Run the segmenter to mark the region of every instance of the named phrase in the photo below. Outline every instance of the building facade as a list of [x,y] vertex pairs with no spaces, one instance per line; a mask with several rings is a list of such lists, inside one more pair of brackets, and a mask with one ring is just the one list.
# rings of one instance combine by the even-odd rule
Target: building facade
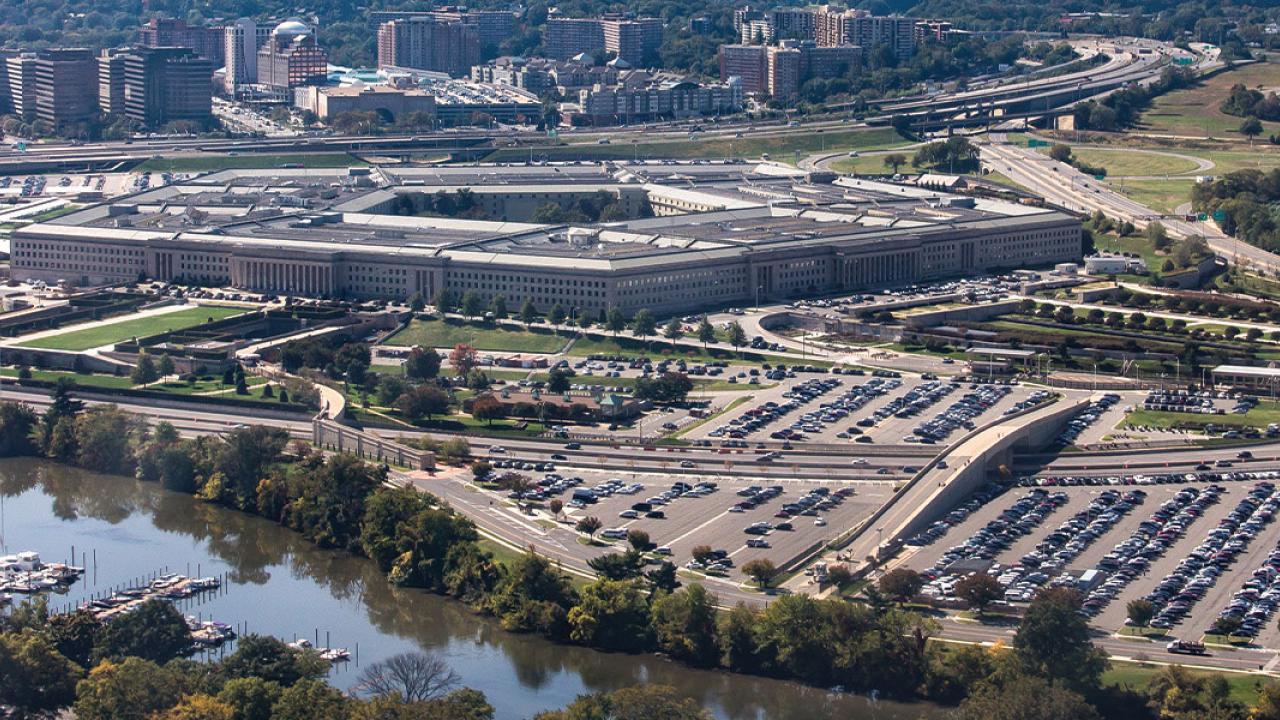
[[757,94],[766,92],[768,88],[768,66],[766,46],[749,44],[735,44],[731,45],[721,45],[719,51],[720,77],[726,82],[734,78],[738,79],[744,93]]
[[388,22],[420,18],[429,18],[441,22],[458,22],[473,27],[478,35],[482,54],[495,49],[516,31],[517,15],[514,11],[492,10],[478,10],[453,6],[443,6],[434,10],[424,11],[406,11],[384,10],[369,11],[368,16],[371,28],[376,29]]
[[98,85],[97,80],[97,60],[91,50],[80,48],[45,49],[37,53],[35,62],[36,104],[36,118],[56,128],[91,120],[97,112]]
[[228,94],[233,95],[239,86],[257,82],[257,57],[259,52],[270,40],[272,28],[266,25],[260,25],[250,18],[241,18],[227,25],[223,34],[225,64],[224,89]]
[[549,18],[544,29],[544,45],[548,57],[565,60],[581,53],[594,53],[602,50],[615,53],[617,58],[633,66],[647,65],[657,52],[662,43],[662,21],[656,18],[631,18],[607,16],[600,18]]
[[392,21],[379,26],[377,37],[377,61],[380,68],[392,66],[443,72],[455,77],[468,75],[471,67],[479,63],[481,55],[479,32],[475,26],[456,21],[440,21],[432,15]]
[[148,128],[157,128],[167,123],[177,121],[190,121],[205,125],[213,117],[211,108],[213,63],[187,48],[171,47],[141,47],[123,54],[123,90],[124,114]]
[[318,44],[314,35],[306,25],[295,19],[280,23],[273,31],[270,38],[257,54],[257,82],[262,85],[281,88],[289,88],[322,83],[328,79],[328,56]]
[[37,91],[36,68],[37,61],[35,53],[22,53],[6,58],[9,95],[14,114],[28,121],[36,119],[37,107]]
[[125,111],[125,57],[128,52],[128,48],[112,48],[103,50],[98,57],[98,104],[101,112],[111,115],[123,115]]
[[189,25],[185,20],[170,18],[153,18],[138,29],[138,45],[145,47],[184,47],[192,49],[197,55],[213,62],[215,67],[223,65],[225,57],[225,27],[219,26]]
[[740,81],[704,85],[685,79],[659,76],[640,82],[631,82],[625,78],[623,84],[614,86],[598,86],[578,91],[578,115],[570,115],[571,124],[610,125],[664,119],[678,119],[736,113],[742,109],[743,95]]

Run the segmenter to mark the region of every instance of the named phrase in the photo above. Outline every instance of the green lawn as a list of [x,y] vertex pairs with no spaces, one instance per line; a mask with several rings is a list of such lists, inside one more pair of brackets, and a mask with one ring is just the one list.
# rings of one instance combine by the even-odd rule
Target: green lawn
[[181,330],[198,326],[211,319],[216,321],[246,312],[243,308],[207,305],[188,308],[164,314],[122,321],[79,330],[71,329],[64,333],[20,343],[21,347],[75,351],[81,351],[125,341],[137,337],[144,337],[168,331]]
[[[35,369],[30,369],[32,380],[55,382],[62,378],[69,378],[73,380],[79,385],[86,387],[115,388],[131,388],[133,384],[128,376],[117,376],[100,374],[77,373],[66,371],[51,371]],[[0,372],[0,376],[9,377],[17,377],[17,370],[13,368],[2,368]]]
[[1228,426],[1241,428],[1246,427],[1265,429],[1269,424],[1280,423],[1280,403],[1263,401],[1245,414],[1229,413],[1225,415],[1205,415],[1177,412],[1137,410],[1128,414],[1122,424],[1130,426],[1141,426],[1163,428],[1194,426],[1201,426],[1211,423],[1220,428]]
[[1086,165],[1106,167],[1109,176],[1119,176],[1176,175],[1196,172],[1198,166],[1193,160],[1137,150],[1078,147],[1073,149],[1073,155]]
[[506,326],[488,326],[471,323],[456,323],[451,321],[415,319],[405,328],[387,340],[387,345],[450,348],[463,342],[483,351],[549,353],[558,353],[569,339],[563,334],[558,336],[546,331],[531,331],[510,329]]
[[[202,376],[190,384],[179,382],[164,382],[150,385],[146,389],[151,391],[182,395],[213,394],[224,394],[229,397],[251,397],[247,396],[234,395],[234,386],[224,386],[221,381],[221,376]],[[250,394],[255,398],[260,397],[260,386],[268,383],[266,379],[258,376],[246,375],[246,384],[251,390],[258,389]]]
[[[893,169],[883,163],[888,154],[862,154],[858,157],[845,157],[831,163],[832,169],[843,173],[863,175],[893,175]],[[899,172],[917,172],[909,163],[900,167]],[[903,154],[910,158],[913,153],[904,150]]]
[[1179,205],[1189,202],[1191,198],[1190,194],[1195,178],[1188,177],[1184,179],[1140,180],[1115,179],[1107,181],[1111,188],[1157,212],[1164,214],[1173,214]]
[[1149,269],[1158,272],[1167,256],[1158,254],[1149,240],[1144,235],[1132,235],[1121,237],[1113,235],[1095,235],[1095,246],[1100,250],[1112,253],[1129,254],[1135,254],[1141,257],[1146,263]]
[[203,172],[230,169],[269,169],[287,166],[299,166],[305,168],[341,168],[368,164],[348,153],[300,153],[296,154],[246,155],[205,155],[168,158],[152,157],[135,168],[136,172]]
[[[1244,137],[1236,131],[1244,119],[1223,113],[1218,108],[1228,95],[1232,86],[1237,83],[1253,88],[1260,86],[1273,87],[1280,76],[1280,63],[1269,61],[1244,66],[1225,72],[1221,72],[1193,87],[1172,92],[1155,99],[1149,110],[1142,114],[1139,129],[1146,132],[1203,137],[1207,135],[1217,138],[1244,141]],[[1262,137],[1280,132],[1280,123],[1265,122]]]
[[[1161,666],[1154,665],[1144,666],[1136,663],[1112,660],[1110,668],[1103,674],[1103,684],[1110,685],[1127,686],[1139,691],[1145,689],[1150,682],[1161,670]],[[1230,688],[1231,698],[1251,706],[1257,703],[1262,684],[1275,681],[1270,678],[1247,674],[1230,672],[1216,673],[1189,668],[1188,673],[1198,676],[1218,674],[1225,678]]]
[[[580,160],[646,158],[700,158],[755,157],[768,153],[773,160],[790,161],[796,151],[807,154],[825,151],[890,149],[907,143],[893,129],[875,128],[828,131],[800,132],[795,131],[769,135],[752,135],[741,138],[719,136],[684,140],[669,140],[637,143],[623,142],[605,145],[591,143],[551,146],[532,146],[534,157],[552,160]],[[497,149],[484,160],[515,162],[529,159],[530,147],[515,147]],[[572,140],[567,134],[561,139]]]

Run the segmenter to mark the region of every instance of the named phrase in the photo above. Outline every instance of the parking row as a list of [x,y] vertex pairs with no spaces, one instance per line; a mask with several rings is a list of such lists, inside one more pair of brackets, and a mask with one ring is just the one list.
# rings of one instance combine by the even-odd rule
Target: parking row
[[786,401],[781,403],[769,401],[751,408],[710,431],[709,436],[719,438],[743,439],[802,407],[839,386],[843,381],[833,378],[816,378],[802,381],[782,394]]
[[1094,617],[1135,579],[1146,572],[1153,560],[1163,556],[1172,545],[1186,534],[1188,528],[1212,505],[1218,502],[1225,488],[1215,485],[1203,489],[1185,488],[1164,503],[1127,538],[1119,543],[1095,565],[1095,569],[1108,575],[1100,584],[1093,580],[1080,610],[1087,617]]
[[1068,422],[1066,426],[1054,440],[1053,445],[1059,449],[1072,445],[1086,429],[1096,422],[1113,406],[1121,400],[1121,396],[1114,393],[1109,393],[1097,400],[1093,401]]
[[1280,508],[1280,496],[1273,483],[1263,482],[1254,486],[1246,496],[1239,501],[1234,509],[1206,534],[1204,540],[1193,549],[1143,598],[1152,604],[1155,614],[1148,624],[1152,627],[1167,629],[1179,624],[1245,550],[1256,536],[1274,519],[1276,511]]
[[1010,547],[1016,538],[1030,533],[1051,513],[1067,501],[1066,493],[1052,493],[1037,488],[1021,496],[995,518],[973,533],[964,543],[952,547],[943,553],[933,565],[921,573],[929,581],[945,577],[952,566],[963,561],[974,560],[993,560],[998,553]]

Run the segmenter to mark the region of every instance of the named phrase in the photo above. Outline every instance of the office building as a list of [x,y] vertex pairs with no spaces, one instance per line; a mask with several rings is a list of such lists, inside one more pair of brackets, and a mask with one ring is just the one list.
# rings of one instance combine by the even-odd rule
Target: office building
[[819,47],[812,41],[785,41],[779,46],[753,45],[749,44],[721,45],[720,50],[720,79],[740,78],[743,92],[749,94],[765,94],[784,100],[794,98],[803,84],[811,78],[831,78],[843,76],[861,66],[863,53],[860,47],[847,45],[830,47]]
[[262,85],[279,88],[290,88],[326,82],[328,71],[327,54],[318,44],[314,35],[308,27],[300,21],[294,19],[282,22],[274,28],[267,42],[257,54],[257,82]]
[[227,93],[233,95],[239,86],[257,82],[257,55],[270,39],[272,27],[268,25],[260,25],[250,18],[241,18],[227,25],[223,33],[225,65],[224,88]]
[[169,122],[185,120],[206,124],[211,117],[212,76],[214,69],[212,61],[201,57],[189,48],[167,47],[139,47],[123,54],[124,86],[124,113],[148,128],[157,128]]
[[130,50],[126,48],[110,48],[102,51],[98,57],[98,105],[102,113],[110,115],[125,115],[125,57]]
[[[1079,260],[1081,221],[1054,210],[855,179],[814,176],[778,165],[635,163],[623,167],[595,166],[447,167],[332,170],[280,169],[223,171],[136,194],[12,231],[12,273],[18,280],[70,280],[81,286],[134,281],[140,273],[160,281],[198,280],[201,276],[259,292],[397,299],[447,289],[458,295],[471,291],[487,299],[502,293],[511,307],[528,300],[543,311],[558,303],[594,318],[613,307],[629,315],[646,308],[663,316],[763,300],[778,301],[986,273],[994,269]],[[545,225],[525,221],[540,204],[598,197],[602,193],[612,197],[624,219],[606,224]],[[454,193],[466,187],[489,219],[473,220],[397,215],[439,192]]]
[[480,62],[480,42],[477,28],[457,21],[441,21],[431,16],[390,21],[379,27],[377,35],[377,59],[379,67],[397,67],[419,69],[445,73],[455,77],[468,75],[471,67]]
[[377,113],[391,123],[407,113],[418,113],[434,117],[436,111],[435,94],[414,88],[401,88],[388,85],[350,85],[337,87],[306,86],[295,91],[295,105],[315,113],[322,121],[329,122],[340,114],[353,111]]
[[36,118],[55,128],[91,120],[97,113],[98,82],[97,59],[91,50],[80,48],[43,49],[37,53],[35,62],[36,100]]
[[220,26],[189,25],[185,20],[170,18],[153,18],[138,30],[138,45],[145,47],[189,47],[199,56],[212,61],[217,66],[222,66],[225,57],[224,28]]
[[20,54],[6,58],[9,94],[14,114],[26,121],[36,120],[37,106],[36,53],[21,53]]

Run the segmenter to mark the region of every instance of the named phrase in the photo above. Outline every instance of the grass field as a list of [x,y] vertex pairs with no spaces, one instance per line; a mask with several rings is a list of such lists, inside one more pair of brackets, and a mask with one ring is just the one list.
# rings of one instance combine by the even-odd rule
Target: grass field
[[347,153],[319,153],[315,154],[229,155],[204,155],[168,158],[154,157],[140,164],[135,170],[139,172],[203,172],[230,169],[263,169],[280,168],[287,165],[308,168],[339,168],[367,164],[363,161]]
[[[1272,60],[1244,66],[1227,72],[1221,72],[1194,87],[1176,91],[1156,98],[1149,110],[1142,115],[1139,130],[1146,132],[1203,137],[1207,135],[1218,138],[1241,140],[1245,139],[1237,131],[1244,118],[1224,114],[1219,109],[1220,104],[1228,96],[1233,85],[1239,83],[1251,88],[1276,86],[1280,77],[1280,63]],[[1280,123],[1264,122],[1263,137],[1280,131]]]
[[[857,158],[848,157],[842,158],[831,163],[832,169],[843,173],[865,175],[889,175],[893,173],[892,168],[884,164],[884,160],[889,154],[862,154]],[[913,172],[913,167],[908,163],[900,167],[899,172]],[[903,154],[910,159],[912,153],[904,150]]]
[[[769,136],[755,136],[740,138],[712,137],[689,140],[667,140],[637,143],[623,142],[608,145],[582,144],[532,147],[534,157],[550,160],[596,160],[642,158],[702,158],[757,157],[767,153],[775,160],[789,161],[796,151],[807,154],[825,151],[891,149],[908,143],[890,128],[785,133]],[[530,147],[499,148],[484,159],[491,162],[502,161],[511,162],[528,161],[530,154]]]
[[[1102,680],[1105,685],[1127,686],[1140,691],[1146,688],[1151,681],[1161,670],[1160,666],[1144,666],[1136,663],[1112,660],[1110,668],[1104,673]],[[1257,703],[1262,684],[1273,680],[1255,675],[1228,672],[1218,673],[1189,669],[1188,672],[1195,676],[1218,674],[1225,678],[1230,689],[1230,698],[1251,706]]]
[[1149,180],[1115,180],[1107,181],[1111,188],[1144,205],[1160,213],[1169,214],[1173,213],[1179,205],[1190,201],[1190,194],[1194,179],[1189,177],[1185,179]]
[[[1095,244],[1098,249],[1106,252],[1136,254],[1143,258],[1149,269],[1159,270],[1166,256],[1157,254],[1151,242],[1141,235],[1133,235],[1122,237],[1117,237],[1113,235],[1095,235]],[[1141,279],[1138,275],[1133,277]]]
[[1073,155],[1085,164],[1107,168],[1108,176],[1142,176],[1175,175],[1195,172],[1198,166],[1193,160],[1150,152],[1134,150],[1081,147],[1073,149]]
[[[41,381],[54,382],[62,378],[68,378],[75,381],[79,385],[86,387],[115,388],[131,388],[133,384],[128,376],[117,376],[100,374],[77,373],[66,371],[50,371],[35,369],[30,369],[32,379]],[[18,374],[16,368],[2,368],[0,372],[0,376],[14,378]]]
[[450,348],[461,343],[469,344],[481,351],[510,352],[555,353],[560,351],[569,339],[565,335],[557,336],[549,332],[509,329],[505,326],[487,326],[475,324],[464,324],[434,320],[415,319],[405,328],[387,340],[387,345],[404,346],[418,345],[423,347]]
[[218,320],[244,313],[244,308],[205,305],[189,308],[165,314],[122,321],[80,330],[71,329],[67,332],[21,343],[21,347],[74,351],[81,351],[168,331],[191,328],[203,324],[209,319]]
[[1200,426],[1211,423],[1220,428],[1227,426],[1265,429],[1269,424],[1280,423],[1280,403],[1263,401],[1245,414],[1231,413],[1224,415],[1204,415],[1176,412],[1137,410],[1128,414],[1123,422],[1124,425],[1164,428],[1184,427],[1189,425]]

